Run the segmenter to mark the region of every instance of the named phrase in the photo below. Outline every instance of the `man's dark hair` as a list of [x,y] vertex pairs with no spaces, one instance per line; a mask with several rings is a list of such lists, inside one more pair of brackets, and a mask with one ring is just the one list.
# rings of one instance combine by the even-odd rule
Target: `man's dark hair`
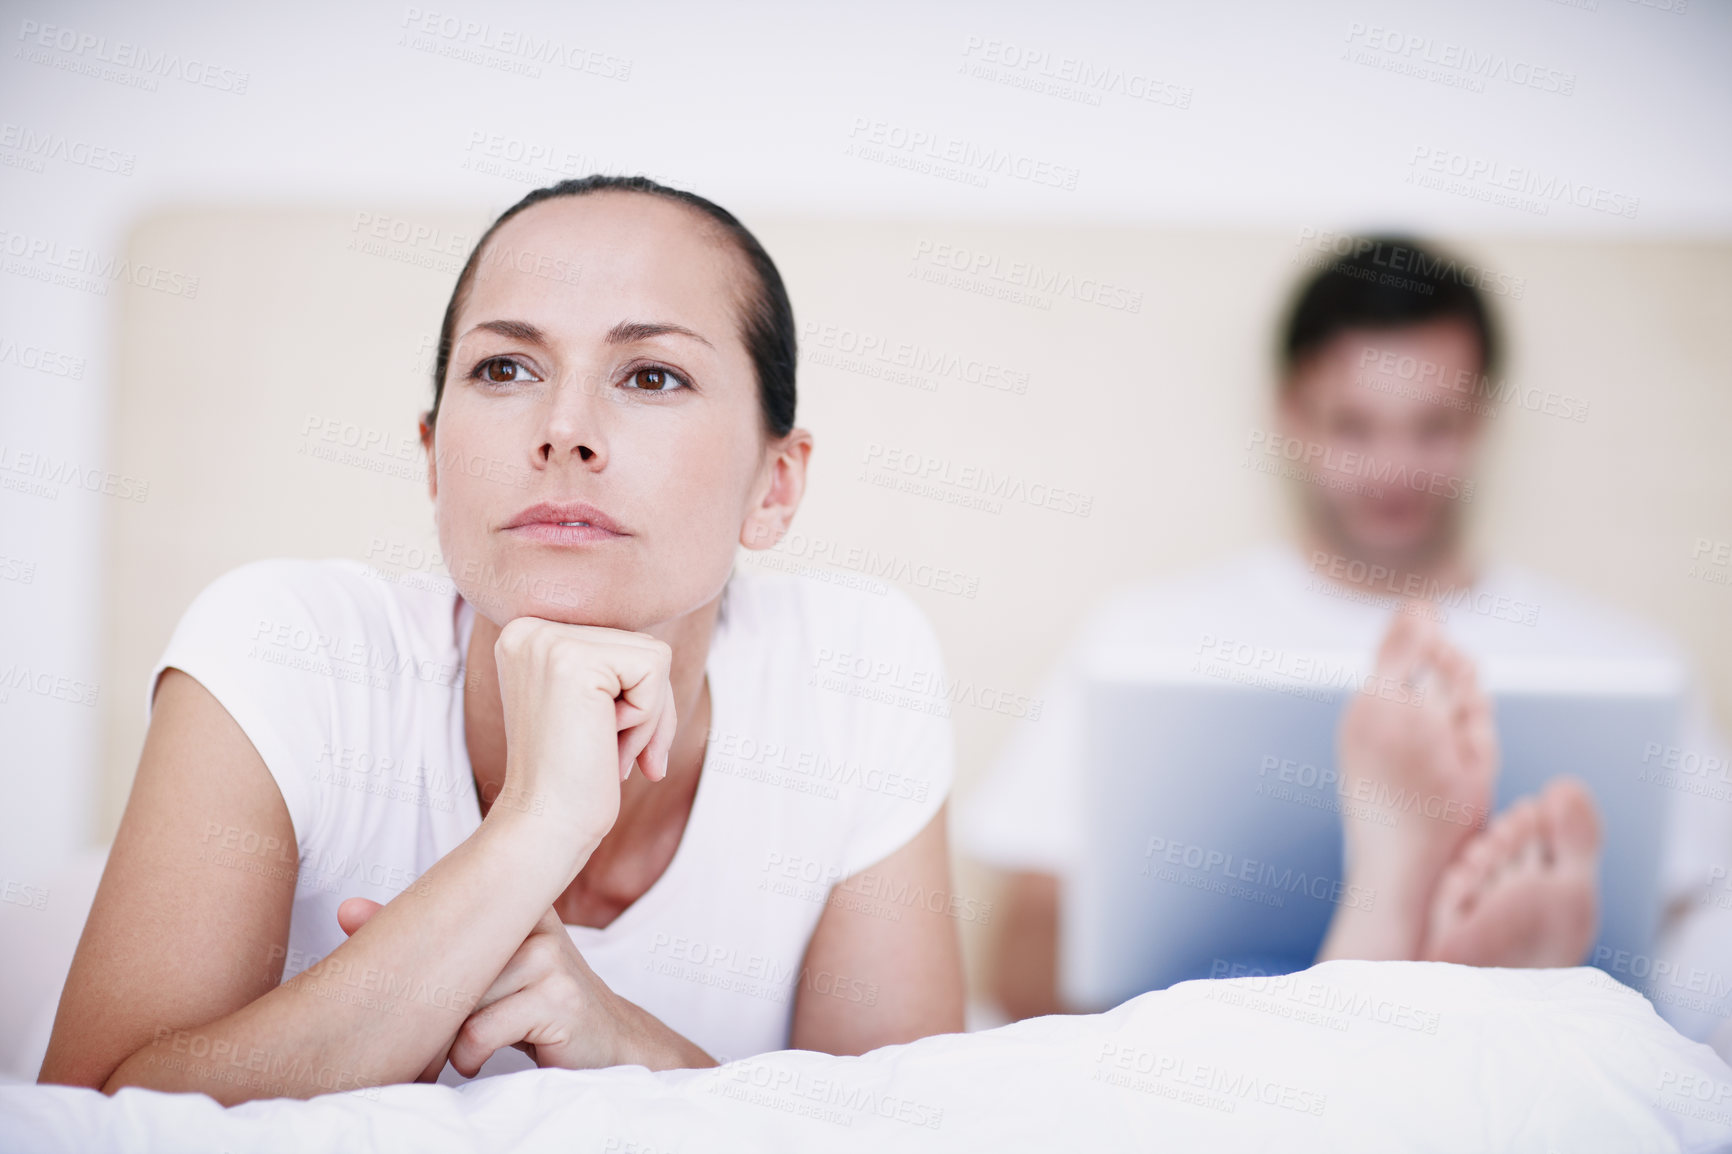
[[755,369],[760,403],[766,429],[773,438],[783,436],[794,427],[796,404],[796,333],[790,300],[775,264],[753,234],[734,215],[700,195],[666,186],[643,176],[593,175],[561,182],[530,192],[498,217],[479,240],[458,277],[441,325],[434,369],[434,401],[427,420],[430,428],[436,417],[449,364],[456,319],[468,295],[476,267],[492,236],[504,223],[531,206],[547,200],[605,192],[623,192],[661,197],[693,208],[714,223],[745,258],[755,283],[743,298],[742,337]]
[[1283,382],[1290,382],[1297,366],[1344,331],[1397,329],[1451,319],[1467,324],[1479,340],[1481,376],[1492,376],[1500,363],[1501,348],[1489,310],[1475,282],[1486,275],[1483,269],[1439,252],[1408,236],[1337,237],[1328,250],[1337,255],[1300,288],[1283,329],[1280,350]]

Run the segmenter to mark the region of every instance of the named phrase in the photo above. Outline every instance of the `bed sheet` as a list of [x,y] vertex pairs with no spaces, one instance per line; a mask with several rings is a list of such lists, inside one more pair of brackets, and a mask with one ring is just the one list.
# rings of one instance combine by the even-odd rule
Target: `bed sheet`
[[1595,970],[1485,970],[1430,963],[1337,961],[1290,976],[1190,982],[1136,998],[1099,1015],[1042,1018],[973,1034],[939,1036],[846,1059],[797,1050],[767,1054],[711,1070],[652,1073],[638,1066],[598,1071],[536,1070],[451,1086],[403,1085],[222,1108],[208,1097],[127,1089],[109,1098],[87,1089],[0,1084],[0,1147],[8,1151],[349,1151],[445,1154],[504,1150],[653,1154],[693,1151],[1151,1150],[1325,1152],[1486,1151],[1570,1154],[1732,1151],[1732,1066],[1664,1024],[1647,1001]]

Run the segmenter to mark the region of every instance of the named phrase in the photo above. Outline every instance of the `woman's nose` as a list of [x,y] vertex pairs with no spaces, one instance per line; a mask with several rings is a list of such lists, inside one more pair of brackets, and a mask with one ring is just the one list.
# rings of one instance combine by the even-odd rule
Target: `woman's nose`
[[560,381],[549,395],[542,442],[538,451],[543,465],[571,459],[595,470],[606,464],[605,413],[597,379],[574,370]]

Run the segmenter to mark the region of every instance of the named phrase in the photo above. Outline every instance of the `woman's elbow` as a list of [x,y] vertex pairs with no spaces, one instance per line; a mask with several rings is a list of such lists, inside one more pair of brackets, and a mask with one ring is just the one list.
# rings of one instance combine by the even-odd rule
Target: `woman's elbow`
[[126,1082],[120,1080],[120,1071],[130,1056],[118,1063],[82,1061],[55,1053],[51,1048],[38,1073],[36,1081],[40,1085],[58,1085],[92,1089],[111,1095]]

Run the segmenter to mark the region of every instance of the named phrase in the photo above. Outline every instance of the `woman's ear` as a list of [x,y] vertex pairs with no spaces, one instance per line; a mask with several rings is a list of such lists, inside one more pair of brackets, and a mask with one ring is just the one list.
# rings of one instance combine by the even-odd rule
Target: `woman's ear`
[[766,466],[741,530],[740,543],[748,549],[761,550],[772,548],[785,533],[803,497],[813,439],[807,430],[796,428],[766,449]]
[[418,422],[418,433],[426,455],[429,490],[430,497],[437,499],[437,479],[434,452],[434,430],[431,422],[434,415],[433,409],[422,412]]

